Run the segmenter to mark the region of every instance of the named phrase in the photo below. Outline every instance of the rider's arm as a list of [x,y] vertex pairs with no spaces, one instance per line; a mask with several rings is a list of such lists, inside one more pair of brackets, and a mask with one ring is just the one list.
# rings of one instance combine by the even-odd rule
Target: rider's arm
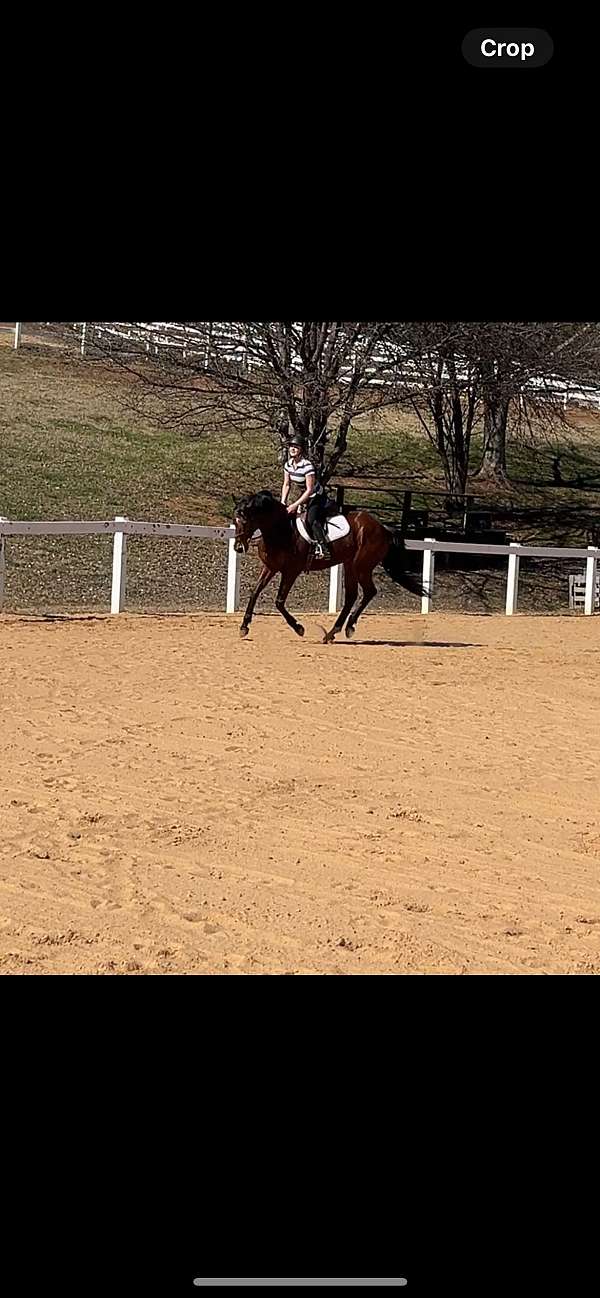
[[297,510],[300,505],[307,501],[315,487],[316,479],[316,475],[313,473],[307,475],[306,482],[306,489],[290,509]]
[[281,500],[281,504],[286,504],[289,494],[291,482],[289,473],[286,471],[284,471],[284,480],[282,489]]

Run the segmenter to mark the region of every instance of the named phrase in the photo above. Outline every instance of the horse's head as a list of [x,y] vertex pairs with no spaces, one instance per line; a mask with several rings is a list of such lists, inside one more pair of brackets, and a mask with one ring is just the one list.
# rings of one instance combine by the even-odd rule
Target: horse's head
[[235,503],[233,520],[236,530],[234,544],[234,549],[239,552],[247,552],[250,540],[254,533],[258,530],[263,531],[266,522],[268,528],[268,519],[283,508],[272,493],[268,489],[255,494],[243,497]]

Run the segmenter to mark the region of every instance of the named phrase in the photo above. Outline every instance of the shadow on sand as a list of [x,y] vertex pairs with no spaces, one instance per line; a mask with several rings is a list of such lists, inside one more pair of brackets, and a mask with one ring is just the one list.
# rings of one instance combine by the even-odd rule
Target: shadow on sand
[[412,647],[424,649],[439,648],[472,648],[485,647],[478,643],[449,642],[417,641],[372,640],[354,639],[348,640],[344,638],[335,641],[335,645],[349,647]]

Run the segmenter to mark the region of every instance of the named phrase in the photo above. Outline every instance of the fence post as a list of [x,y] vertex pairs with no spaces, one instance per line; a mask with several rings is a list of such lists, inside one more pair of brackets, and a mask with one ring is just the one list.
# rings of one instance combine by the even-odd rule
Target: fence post
[[[126,574],[126,550],[127,544],[126,535],[122,529],[115,531],[113,542],[113,560],[111,606],[111,614],[118,614],[123,610],[125,602]],[[126,516],[115,516],[115,524],[121,524],[127,521]]]
[[[427,614],[431,611],[431,607],[433,595],[435,564],[435,551],[426,548],[423,552],[423,568],[422,579],[424,591],[421,602],[421,614]],[[424,538],[425,545],[431,544],[435,538]]]
[[403,497],[403,501],[400,528],[401,535],[405,537],[407,532],[408,524],[412,501],[412,491],[409,490],[404,492]]
[[228,561],[227,582],[226,613],[235,613],[239,610],[241,566],[240,561],[240,554],[234,548],[235,537],[230,537],[228,545]]
[[0,517],[0,609],[2,608],[4,600],[5,582],[6,559],[5,538],[2,533],[2,523],[9,520]]
[[86,322],[82,322],[81,341],[80,352],[82,357],[86,356],[85,355],[86,342],[87,324]]
[[22,322],[17,322],[19,323],[15,323],[14,344],[14,349],[18,349],[20,345],[22,328]]
[[332,614],[340,611],[343,603],[342,595],[343,591],[343,580],[344,572],[343,565],[338,564],[330,568],[329,595],[328,613]]
[[599,551],[598,547],[592,546],[588,546],[588,557],[586,561],[586,585],[585,590],[584,613],[587,615],[592,615],[595,607],[595,593],[596,583],[597,561]]
[[506,615],[513,615],[517,609],[518,593],[519,571],[519,551],[521,547],[519,543],[510,543],[511,552],[509,555],[506,600]]

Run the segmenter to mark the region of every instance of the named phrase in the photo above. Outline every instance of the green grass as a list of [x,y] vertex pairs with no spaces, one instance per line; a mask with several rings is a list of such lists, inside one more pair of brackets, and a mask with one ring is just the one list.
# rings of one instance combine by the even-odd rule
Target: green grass
[[[209,434],[195,438],[153,423],[130,409],[131,393],[126,376],[94,363],[65,358],[36,347],[16,352],[0,347],[0,506],[9,517],[55,517],[111,516],[124,511],[133,516],[141,512],[168,520],[222,522],[231,516],[231,496],[264,486],[280,489],[281,471],[274,445],[266,434],[246,437],[231,429],[217,439]],[[351,432],[348,459],[357,465],[374,464],[383,473],[436,472],[436,455],[411,416],[388,414],[379,418],[363,417]]]

